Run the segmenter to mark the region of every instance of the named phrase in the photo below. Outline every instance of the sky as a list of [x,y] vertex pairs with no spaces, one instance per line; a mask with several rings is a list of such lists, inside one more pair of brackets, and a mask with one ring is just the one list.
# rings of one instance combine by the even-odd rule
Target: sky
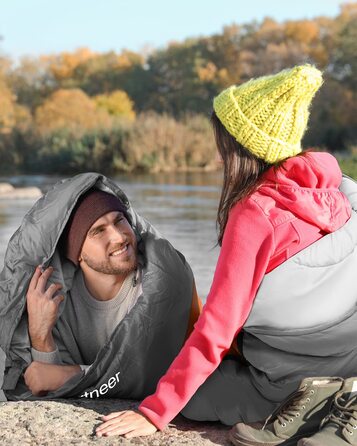
[[112,50],[119,52],[124,48],[135,51],[142,51],[164,47],[171,41],[181,41],[189,37],[208,36],[221,31],[224,26],[234,23],[243,24],[269,16],[280,22],[291,19],[313,18],[321,15],[333,17],[339,14],[339,5],[348,1],[336,0],[157,0],[0,0],[0,51],[15,59],[25,55],[34,56],[65,51],[72,51],[81,47],[87,47],[96,52],[104,52]]

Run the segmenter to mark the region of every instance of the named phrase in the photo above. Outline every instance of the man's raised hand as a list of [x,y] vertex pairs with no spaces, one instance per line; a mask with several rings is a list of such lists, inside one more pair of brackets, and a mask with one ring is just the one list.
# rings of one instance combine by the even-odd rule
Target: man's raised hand
[[53,271],[52,267],[47,268],[44,272],[41,272],[41,268],[37,267],[29,285],[28,291],[26,296],[27,300],[27,304],[29,331],[32,347],[40,351],[51,351],[55,350],[55,344],[52,335],[52,330],[56,322],[59,305],[64,299],[63,295],[52,296],[62,288],[62,284],[52,284],[47,288],[47,282]]

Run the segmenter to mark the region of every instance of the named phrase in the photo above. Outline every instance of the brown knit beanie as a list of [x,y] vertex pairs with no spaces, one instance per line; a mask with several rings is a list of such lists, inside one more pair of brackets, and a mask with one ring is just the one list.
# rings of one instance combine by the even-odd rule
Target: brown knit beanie
[[114,211],[121,211],[127,219],[127,210],[125,206],[115,195],[96,189],[91,189],[80,197],[75,207],[72,212],[63,234],[63,240],[62,245],[64,246],[65,256],[77,266],[79,263],[79,257],[88,231],[95,221],[107,213]]

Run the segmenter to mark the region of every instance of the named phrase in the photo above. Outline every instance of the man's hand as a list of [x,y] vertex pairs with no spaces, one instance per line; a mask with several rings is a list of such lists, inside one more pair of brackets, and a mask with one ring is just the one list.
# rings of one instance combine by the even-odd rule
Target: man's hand
[[45,392],[57,390],[60,387],[73,376],[82,371],[79,365],[63,365],[51,364],[35,361],[29,365],[24,374],[25,383],[31,391],[33,395],[37,396]]
[[157,431],[156,426],[149,421],[144,415],[139,412],[128,410],[130,411],[115,412],[103,417],[102,416],[103,424],[96,429],[96,435],[99,437],[117,435],[122,435],[126,438],[133,438],[133,437],[150,435]]
[[52,267],[47,268],[42,274],[40,267],[37,267],[33,276],[30,282],[27,294],[27,306],[29,326],[29,331],[32,347],[40,351],[51,351],[55,350],[55,345],[52,336],[52,329],[55,324],[60,303],[64,300],[64,296],[60,295],[53,297],[56,292],[62,288],[61,284],[52,284],[46,289],[47,282],[53,271]]

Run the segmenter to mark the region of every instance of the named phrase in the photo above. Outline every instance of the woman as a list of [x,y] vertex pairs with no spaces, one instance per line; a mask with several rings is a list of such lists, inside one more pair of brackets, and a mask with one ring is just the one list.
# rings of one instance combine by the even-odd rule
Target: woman
[[[299,252],[346,225],[351,216],[351,203],[340,189],[342,175],[337,162],[329,153],[301,153],[301,139],[306,128],[311,100],[322,83],[321,73],[309,64],[282,71],[275,75],[254,79],[242,85],[230,87],[215,98],[212,120],[218,150],[224,166],[224,183],[218,211],[219,242],[221,250],[207,302],[192,334],[158,385],[156,392],[141,403],[138,412],[113,413],[102,418],[104,422],[97,430],[97,436],[120,434],[129,437],[147,435],[165,427],[180,411],[189,418],[197,420],[217,420],[229,425],[242,421],[254,421],[265,417],[298,386],[302,378],[310,376],[350,376],[357,367],[357,355],[349,340],[344,344],[347,323],[354,328],[356,323],[345,317],[347,313],[351,316],[356,302],[355,296],[337,299],[333,290],[327,298],[315,284],[324,280],[314,276],[323,268],[310,268],[312,277],[304,277],[306,265],[291,263]],[[246,361],[225,356],[235,338]],[[321,299],[326,299],[327,313],[321,312]],[[340,285],[335,276],[331,283]],[[352,337],[356,340],[356,328]]]

